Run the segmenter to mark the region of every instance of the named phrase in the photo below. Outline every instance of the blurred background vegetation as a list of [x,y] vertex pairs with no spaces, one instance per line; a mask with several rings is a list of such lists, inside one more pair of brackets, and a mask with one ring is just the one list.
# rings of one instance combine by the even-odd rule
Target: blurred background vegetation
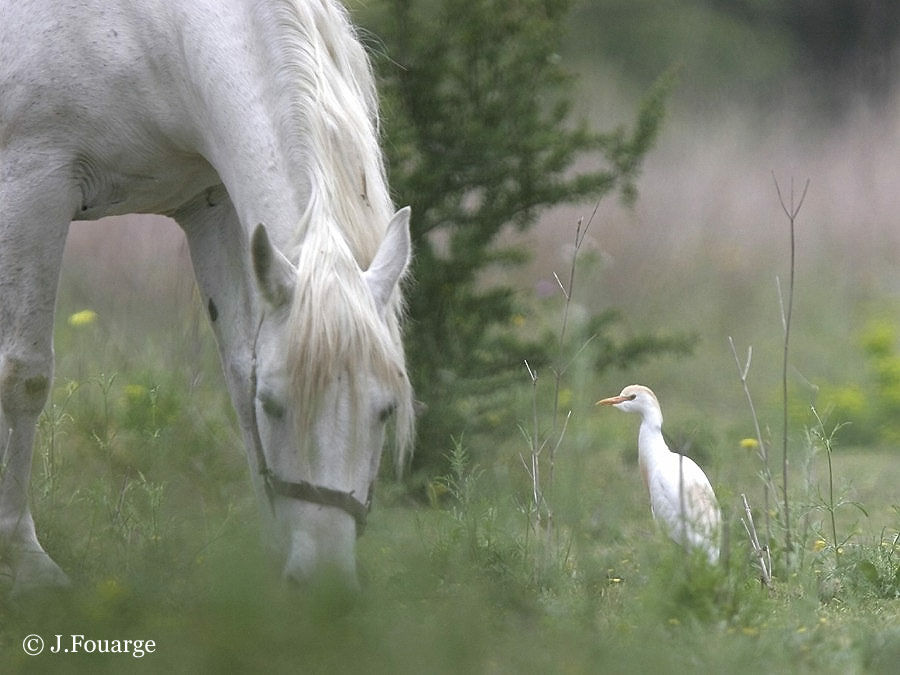
[[684,62],[687,73],[683,90],[704,106],[715,104],[718,97],[733,97],[743,104],[769,106],[789,88],[805,81],[820,107],[819,113],[838,114],[847,110],[847,104],[858,94],[880,103],[888,102],[895,88],[898,59],[896,46],[900,30],[900,9],[892,2],[859,0],[799,0],[787,3],[776,0],[652,0],[598,0],[579,4],[575,11],[571,34],[575,44],[591,46],[575,51],[583,57],[603,59],[604,67],[613,67],[630,83],[646,86],[675,60]]
[[[398,203],[413,204],[416,257],[408,294],[410,322],[407,342],[417,394],[424,403],[411,485],[447,469],[445,457],[453,435],[497,432],[515,425],[514,383],[524,381],[523,361],[553,369],[555,331],[537,329],[523,320],[535,309],[535,296],[521,291],[529,276],[547,264],[544,245],[552,236],[554,249],[570,243],[576,217],[565,223],[552,207],[577,203],[585,214],[603,196],[620,196],[601,205],[601,221],[615,209],[617,220],[633,230],[643,214],[633,209],[640,188],[654,192],[656,186],[641,179],[642,165],[660,135],[694,145],[697,154],[720,141],[755,144],[754,131],[764,138],[784,125],[784,116],[796,116],[801,138],[795,140],[799,149],[852,117],[859,106],[881,111],[893,101],[900,13],[895,5],[844,0],[786,3],[762,0],[669,2],[480,0],[467,2],[407,1],[366,3],[357,15],[375,36],[392,188]],[[703,321],[672,323],[663,309],[655,322],[628,325],[620,306],[595,294],[593,301],[578,304],[583,313],[563,353],[595,337],[584,362],[598,379],[612,364],[626,371],[652,355],[692,353]],[[635,230],[630,238],[672,243],[671,250],[690,256],[686,242],[711,242],[757,217],[763,207],[758,201],[734,224],[715,222],[723,213],[678,227],[678,201],[672,200],[641,235]],[[721,175],[701,186],[706,173],[731,171],[739,194],[742,170],[759,175],[758,167],[733,157],[703,158],[704,169],[691,177],[701,203],[724,198]],[[600,268],[607,238],[629,235],[602,233],[588,272],[595,287],[607,290]],[[719,127],[725,119],[745,127],[708,134],[701,126],[705,120]],[[657,179],[673,184],[671,173],[682,158],[670,156]],[[682,295],[670,308],[681,306],[686,316],[699,311],[676,284]],[[664,270],[672,258],[660,265],[658,275],[687,279],[683,269]],[[666,252],[644,244],[645,264]],[[537,241],[519,235],[537,224],[544,235]],[[812,172],[798,156],[792,169]],[[535,295],[553,296],[552,281]],[[765,176],[784,158],[772,157]],[[670,128],[665,128],[665,109],[670,108]],[[728,254],[713,253],[719,266]],[[687,284],[710,283],[688,277]],[[757,243],[769,233],[761,228]]]

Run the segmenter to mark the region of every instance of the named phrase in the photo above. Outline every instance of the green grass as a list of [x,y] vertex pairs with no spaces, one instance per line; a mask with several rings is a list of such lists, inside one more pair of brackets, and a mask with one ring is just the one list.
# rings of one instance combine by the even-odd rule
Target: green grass
[[[592,409],[598,383],[573,375],[563,394],[576,413],[557,457],[555,481],[546,495],[553,505],[556,532],[549,542],[538,536],[523,511],[530,485],[517,453],[528,451],[516,429],[500,430],[491,438],[462,438],[454,475],[434,483],[431,505],[412,503],[399,487],[383,480],[359,553],[363,590],[355,599],[326,584],[302,592],[286,590],[263,551],[244,458],[208,331],[188,309],[171,320],[180,332],[196,335],[190,347],[172,348],[169,336],[137,321],[124,324],[109,307],[99,306],[94,322],[74,327],[64,320],[85,301],[65,297],[57,330],[58,372],[52,403],[41,422],[33,481],[34,511],[45,547],[74,579],[73,589],[18,600],[0,596],[0,671],[11,672],[230,671],[311,672],[645,672],[649,670],[717,672],[890,672],[900,656],[900,609],[891,577],[900,566],[900,551],[890,543],[900,524],[896,504],[897,467],[892,451],[834,449],[838,489],[850,486],[870,517],[839,511],[837,529],[853,537],[844,545],[845,566],[834,570],[832,551],[816,551],[823,514],[814,511],[802,537],[803,559],[768,592],[760,587],[737,517],[738,493],[759,494],[756,459],[740,448],[728,424],[704,436],[682,406],[673,405],[666,428],[697,441],[693,448],[710,474],[726,512],[730,535],[726,565],[715,569],[684,555],[655,531],[636,467],[634,419]],[[24,655],[21,640],[35,632],[51,642],[56,634],[155,640],[156,652],[139,659],[123,655]],[[530,416],[529,383],[511,400],[524,423]],[[806,481],[811,488],[822,485],[824,461],[816,454]]]

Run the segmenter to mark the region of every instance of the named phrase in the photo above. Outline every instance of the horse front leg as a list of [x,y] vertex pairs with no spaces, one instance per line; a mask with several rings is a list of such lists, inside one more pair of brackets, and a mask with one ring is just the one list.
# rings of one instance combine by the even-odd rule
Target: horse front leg
[[252,401],[248,399],[254,329],[258,321],[258,311],[248,291],[249,259],[248,242],[228,195],[221,186],[206,191],[180,208],[173,216],[186,234],[195,275],[211,325],[215,334],[229,391],[242,428],[249,422]]
[[0,453],[2,457],[0,481],[0,559],[16,594],[37,587],[68,584],[68,578],[43,549],[38,540],[29,502],[29,488],[36,423],[50,393],[53,371],[52,331],[58,278],[68,226],[67,206],[61,203],[55,212],[48,206],[48,192],[34,193],[40,181],[26,181],[28,189],[16,190],[16,181],[6,181],[0,187],[0,284]]
[[[173,215],[186,234],[195,275],[216,340],[229,394],[236,412],[246,448],[250,448],[254,403],[250,387],[252,360],[252,343],[259,320],[259,310],[248,290],[250,277],[248,240],[225,188],[220,186],[206,191],[183,206]],[[263,486],[256,470],[256,458],[248,452],[248,460],[260,499],[264,496]]]

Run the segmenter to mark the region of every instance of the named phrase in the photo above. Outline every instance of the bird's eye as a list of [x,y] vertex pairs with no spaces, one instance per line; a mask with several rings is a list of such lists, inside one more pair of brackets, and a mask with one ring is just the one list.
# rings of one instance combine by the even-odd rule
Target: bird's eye
[[262,408],[266,415],[275,419],[280,419],[284,417],[285,411],[284,407],[273,397],[269,395],[260,395],[260,401]]
[[393,415],[396,409],[396,404],[392,403],[380,410],[378,416],[379,422],[384,423]]
[[627,397],[628,401],[632,401],[636,399],[636,394],[632,394]]

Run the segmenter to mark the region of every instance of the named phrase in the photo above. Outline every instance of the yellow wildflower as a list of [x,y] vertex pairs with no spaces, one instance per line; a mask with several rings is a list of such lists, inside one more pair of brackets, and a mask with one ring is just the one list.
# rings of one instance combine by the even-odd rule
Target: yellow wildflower
[[146,387],[140,384],[129,384],[124,386],[124,393],[127,399],[134,401],[143,399],[148,395],[148,391]]
[[116,601],[124,597],[127,593],[127,589],[115,578],[109,578],[97,584],[97,596],[102,600],[107,602]]
[[68,318],[69,325],[77,328],[90,325],[96,321],[98,315],[93,310],[85,309],[72,314]]
[[815,541],[813,545],[813,551],[818,553],[825,549],[827,544],[825,540],[820,538]]
[[740,442],[740,447],[745,450],[750,451],[756,450],[760,447],[756,438],[742,438]]
[[502,418],[498,413],[494,412],[486,413],[485,420],[489,425],[495,427],[499,426],[502,422]]

